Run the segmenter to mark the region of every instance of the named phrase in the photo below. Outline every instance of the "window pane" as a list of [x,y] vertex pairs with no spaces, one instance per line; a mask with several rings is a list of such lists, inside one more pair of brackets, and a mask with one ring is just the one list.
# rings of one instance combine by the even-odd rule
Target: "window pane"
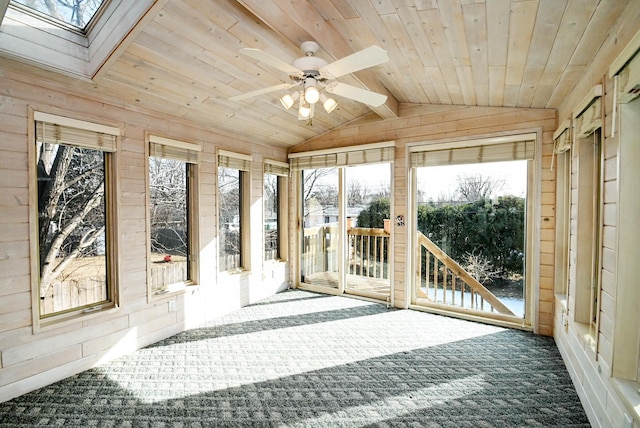
[[242,266],[241,253],[241,236],[242,232],[241,211],[241,180],[242,174],[239,170],[230,168],[220,167],[218,171],[219,199],[219,235],[220,239],[219,270],[224,271],[241,268]]
[[300,266],[301,282],[326,287],[338,288],[338,276],[339,268],[338,251],[339,247],[338,212],[339,191],[338,168],[319,168],[317,169],[306,169],[302,171],[303,221],[303,230]]
[[42,13],[48,16],[79,28],[84,29],[105,0],[76,0],[72,1],[54,0],[13,0],[14,3],[18,3]]
[[389,162],[376,164],[352,166],[345,168],[346,197],[347,205],[346,209],[347,249],[346,290],[351,293],[386,300],[390,297],[389,254],[390,232],[390,176],[391,170]]
[[278,185],[279,177],[272,174],[264,174],[264,233],[265,251],[264,256],[265,260],[276,260],[280,258],[279,233],[279,196]]
[[105,210],[105,153],[97,150],[71,147],[62,145],[37,143],[38,216],[39,232],[40,315],[46,316],[76,308],[90,306],[108,299],[107,283],[108,261],[107,224]]
[[[528,168],[527,161],[503,162],[425,167],[417,168],[417,210],[416,217],[420,246],[420,275],[418,295],[433,302],[477,310],[501,312],[507,314],[509,310],[517,317],[525,317],[526,206]],[[454,260],[467,273],[462,276],[445,263],[447,258]],[[462,278],[469,275],[490,292],[483,297],[481,290]],[[488,303],[491,293],[507,310]]]
[[151,287],[154,292],[165,290],[168,285],[189,281],[189,265],[188,260],[189,242],[187,171],[188,166],[185,162],[157,157],[149,157],[150,232],[151,266]]

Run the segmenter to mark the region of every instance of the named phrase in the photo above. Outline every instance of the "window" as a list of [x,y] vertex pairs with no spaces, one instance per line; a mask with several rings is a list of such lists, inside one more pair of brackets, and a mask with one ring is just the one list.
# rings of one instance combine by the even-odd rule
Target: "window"
[[264,261],[285,259],[284,231],[286,230],[286,225],[284,211],[284,198],[286,194],[286,183],[289,170],[288,164],[269,160],[264,163],[264,188],[263,192],[264,208]]
[[[374,244],[378,255],[385,244],[369,242],[370,246],[365,249],[363,238],[354,258],[354,251],[349,252],[348,242],[353,242],[355,231],[347,232],[347,228],[352,229],[351,220],[364,206],[355,207],[353,201],[363,205],[368,197],[360,186],[366,183],[357,181],[356,176],[360,175],[373,179],[373,184],[367,180],[366,187],[390,187],[390,166],[395,154],[395,143],[391,141],[349,147],[339,150],[332,149],[295,153],[289,155],[292,170],[297,172],[298,211],[300,218],[298,229],[298,271],[299,285],[314,288],[318,287],[337,289],[339,293],[347,292],[392,302],[389,278],[382,278],[382,287],[367,280],[368,285],[355,291],[356,276],[365,276],[365,270],[361,267],[367,265],[366,275],[373,274],[374,270],[371,258],[362,254],[373,252]],[[372,226],[364,233],[388,236],[383,228]],[[378,276],[385,269],[379,269],[385,254],[385,249],[375,262],[375,271]],[[352,271],[358,265],[357,275],[347,277]],[[387,272],[392,270],[386,266]]]
[[[640,276],[640,265],[637,258],[640,253],[640,198],[638,198],[638,183],[640,183],[640,119],[640,98],[631,96],[625,90],[625,94],[618,93],[620,102],[616,107],[620,114],[619,149],[616,162],[617,166],[618,194],[617,200],[616,249],[617,253],[615,281],[615,306],[613,315],[615,322],[613,345],[613,374],[620,382],[619,387],[635,409],[636,416],[640,411],[637,392],[640,382],[640,316],[638,309],[640,305],[640,288],[637,283]],[[640,56],[636,55],[631,64],[640,65]],[[620,74],[628,73],[629,64]],[[618,87],[621,91],[626,86],[619,83]]]
[[576,254],[576,321],[586,323],[595,324],[597,307],[600,249],[599,239],[600,233],[600,165],[601,149],[599,131],[589,137],[578,142],[577,151],[574,157],[577,167],[573,170],[576,176],[577,188],[575,189],[577,200],[575,206],[577,213]]
[[219,210],[218,226],[219,230],[219,271],[249,270],[248,250],[250,247],[248,221],[249,197],[249,172],[251,160],[250,156],[220,150],[218,157],[218,176]]
[[132,26],[138,23],[145,16],[154,16],[164,5],[154,0],[117,1],[103,0],[0,0],[0,34],[5,42],[0,43],[0,52],[3,57],[7,56],[75,76],[93,79],[99,74],[106,71],[105,62],[109,59],[115,59],[119,54],[115,49],[127,38],[132,36]]
[[572,251],[571,261],[575,263],[575,275],[573,288],[575,292],[575,301],[574,318],[576,322],[587,324],[595,347],[599,307],[601,258],[602,208],[602,155],[600,126],[601,99],[597,96],[575,119],[575,149],[572,154],[572,211],[575,223],[575,236],[571,242],[576,244]]
[[414,304],[448,312],[479,316],[489,320],[498,320],[531,325],[533,305],[532,296],[532,258],[538,238],[534,233],[531,211],[535,204],[536,191],[533,185],[537,133],[435,143],[410,148],[411,173],[413,204],[412,211],[416,243],[414,284],[412,290]]
[[39,305],[39,318],[44,318],[113,306],[116,298],[114,267],[114,234],[111,226],[114,220],[113,158],[119,129],[36,112],[34,116],[36,128],[34,171],[36,171],[38,206],[38,254],[37,269]]
[[12,3],[20,4],[45,15],[50,18],[72,25],[80,29],[84,29],[98,11],[105,0],[85,0],[63,1],[59,0],[55,1],[47,0],[12,0]]
[[194,283],[193,247],[195,249],[194,241],[192,208],[193,182],[197,174],[196,168],[200,147],[197,145],[154,136],[151,136],[148,175],[149,201],[149,228],[150,270],[149,281],[151,294],[160,294],[170,291],[177,286]]
[[[617,194],[615,199],[605,198],[606,205],[603,216],[609,230],[615,227],[616,237],[615,245],[616,257],[614,270],[616,274],[603,277],[603,294],[614,295],[615,307],[602,310],[610,317],[614,319],[612,346],[614,385],[623,398],[627,408],[635,418],[640,417],[640,405],[638,391],[640,380],[640,314],[638,310],[640,266],[637,256],[640,250],[640,200],[637,196],[637,188],[640,178],[640,99],[637,89],[640,85],[640,57],[637,53],[640,43],[640,34],[636,34],[632,41],[628,44],[612,64],[609,70],[609,78],[613,78],[618,90],[614,94],[611,137],[614,142],[618,138],[618,152],[614,155],[609,151],[604,175],[608,180],[617,179]],[[607,205],[615,206],[616,210],[607,210]],[[619,123],[615,118],[619,112]],[[613,211],[616,215],[606,215]],[[619,124],[619,132],[615,131]]]
[[554,149],[555,165],[552,161],[552,165],[556,168],[556,246],[555,263],[556,267],[554,281],[558,297],[566,304],[568,294],[569,272],[569,261],[571,190],[571,156],[570,143],[571,139],[570,132],[571,124],[567,120],[554,134]]

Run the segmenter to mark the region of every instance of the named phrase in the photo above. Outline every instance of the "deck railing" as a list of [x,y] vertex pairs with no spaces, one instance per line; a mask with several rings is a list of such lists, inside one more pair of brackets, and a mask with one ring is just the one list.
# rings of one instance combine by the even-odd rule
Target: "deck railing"
[[389,279],[388,264],[389,234],[384,229],[372,228],[359,228],[348,228],[347,233],[349,239],[348,273],[354,275],[385,279]]
[[417,290],[417,296],[431,302],[463,308],[500,313],[505,315],[516,316],[513,312],[492,293],[434,243],[422,233],[418,232],[417,276],[419,283]]
[[[389,234],[384,229],[372,228],[349,228],[347,232],[348,239],[347,254],[348,259],[347,274],[375,278],[388,279]],[[305,228],[303,238],[301,267],[303,274],[307,276],[317,273],[338,271],[338,255],[339,229],[336,223]]]
[[301,271],[304,276],[309,276],[316,273],[329,272],[338,272],[338,233],[339,229],[336,223],[323,225],[305,228],[303,234],[302,252],[301,261]]

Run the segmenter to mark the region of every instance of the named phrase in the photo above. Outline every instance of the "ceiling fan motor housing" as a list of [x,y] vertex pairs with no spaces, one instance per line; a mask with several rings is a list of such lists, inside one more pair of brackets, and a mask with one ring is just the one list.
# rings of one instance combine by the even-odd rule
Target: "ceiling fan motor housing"
[[306,56],[296,59],[291,65],[299,69],[304,73],[304,77],[294,76],[290,76],[296,80],[303,80],[307,77],[312,77],[317,78],[321,75],[318,70],[328,64],[324,59],[318,57],[312,56]]

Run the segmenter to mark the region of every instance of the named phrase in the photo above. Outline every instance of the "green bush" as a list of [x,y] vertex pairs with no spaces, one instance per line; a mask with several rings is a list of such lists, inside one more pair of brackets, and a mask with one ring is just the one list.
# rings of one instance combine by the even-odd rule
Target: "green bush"
[[390,219],[390,202],[388,198],[380,198],[371,202],[368,207],[359,214],[357,221],[357,227],[372,228],[383,228],[384,224],[384,219]]
[[[522,275],[524,271],[525,217],[525,199],[513,196],[503,196],[495,200],[483,199],[473,202],[457,204],[427,204],[418,206],[417,228],[457,262],[462,263],[469,254],[480,255],[492,264],[493,269],[504,275]],[[383,219],[390,218],[390,205],[388,199],[377,199],[359,214],[357,223],[359,227],[383,228]]]

